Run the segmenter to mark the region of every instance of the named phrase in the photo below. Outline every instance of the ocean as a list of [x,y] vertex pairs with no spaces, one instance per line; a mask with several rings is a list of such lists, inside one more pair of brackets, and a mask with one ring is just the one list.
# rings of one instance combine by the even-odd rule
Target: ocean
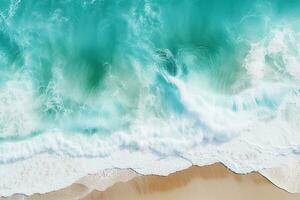
[[[183,160],[189,164],[202,165],[220,161],[236,172],[244,173],[274,166],[290,156],[299,157],[300,150],[300,1],[296,0],[84,0],[1,0],[0,5],[0,165],[22,162],[41,154],[60,155],[76,158],[103,159],[108,160],[117,153],[128,152],[126,160],[115,160],[111,167],[128,167],[144,173],[159,173],[157,166],[143,164],[143,159],[132,155],[140,154],[145,155],[145,163],[152,159],[177,165],[171,158]],[[163,172],[172,172],[166,167]]]

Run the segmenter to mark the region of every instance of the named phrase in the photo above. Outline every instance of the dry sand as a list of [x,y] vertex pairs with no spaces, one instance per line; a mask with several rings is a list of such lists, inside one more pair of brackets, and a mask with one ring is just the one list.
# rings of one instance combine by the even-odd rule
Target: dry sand
[[[194,167],[178,172],[174,173],[166,177],[158,176],[139,176],[133,172],[129,172],[134,178],[127,182],[119,182],[110,187],[103,192],[94,187],[89,178],[85,178],[84,181],[78,182],[64,189],[46,194],[38,195],[33,195],[29,197],[25,197],[21,195],[2,199],[9,200],[17,199],[36,200],[122,200],[199,200],[203,199],[208,200],[251,200],[300,200],[300,194],[291,194],[273,184],[263,176],[258,173],[252,173],[244,175],[235,174],[221,164],[214,164],[209,166],[199,167]],[[95,176],[91,179],[95,182]]]

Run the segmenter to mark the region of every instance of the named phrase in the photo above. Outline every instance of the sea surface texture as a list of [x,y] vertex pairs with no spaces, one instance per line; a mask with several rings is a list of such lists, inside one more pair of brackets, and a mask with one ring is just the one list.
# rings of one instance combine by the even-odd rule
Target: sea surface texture
[[[178,158],[200,165],[220,161],[237,172],[247,172],[272,166],[283,161],[286,156],[300,156],[300,0],[294,0],[58,0],[1,0],[0,5],[0,165],[22,161],[43,153],[63,155],[74,157],[107,158],[118,152],[140,153],[157,156],[161,159]],[[134,168],[146,158],[129,158],[126,166]],[[156,168],[150,164],[147,168]]]

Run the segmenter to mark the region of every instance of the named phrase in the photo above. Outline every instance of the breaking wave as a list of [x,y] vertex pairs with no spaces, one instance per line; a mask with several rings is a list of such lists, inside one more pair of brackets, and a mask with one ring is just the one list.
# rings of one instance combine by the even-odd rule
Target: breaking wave
[[9,163],[28,158],[44,152],[74,156],[99,157],[108,157],[114,152],[126,150],[133,151],[150,152],[164,158],[170,156],[180,156],[196,164],[218,161],[222,162],[236,171],[243,172],[260,169],[268,166],[287,155],[297,155],[300,151],[300,28],[299,18],[300,4],[296,1],[276,0],[253,1],[185,0],[178,2],[168,0],[112,1],[95,0],[73,1],[31,1],[14,0],[0,2],[0,163]]

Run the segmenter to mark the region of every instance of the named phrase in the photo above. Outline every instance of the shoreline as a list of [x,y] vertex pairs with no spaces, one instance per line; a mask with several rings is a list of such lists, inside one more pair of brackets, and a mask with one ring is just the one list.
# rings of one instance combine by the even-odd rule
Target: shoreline
[[[139,175],[143,176],[154,175],[164,176],[186,170],[193,166],[199,166],[204,167],[214,164],[210,163],[201,165],[193,165],[185,160],[178,158],[169,158],[164,160],[160,160],[155,157],[149,157],[145,156],[140,158],[145,158],[142,163],[137,162],[140,154],[134,155],[130,153],[131,157],[136,156],[137,160],[124,160],[119,166],[114,167],[113,163],[120,163],[119,160],[98,158],[89,159],[87,158],[74,158],[63,156],[42,154],[35,157],[30,160],[22,161],[5,166],[0,164],[0,175],[3,179],[0,183],[0,191],[2,197],[9,197],[17,194],[25,196],[29,196],[35,194],[45,194],[51,192],[58,191],[67,187],[75,183],[80,183],[89,184],[88,187],[92,187],[99,190],[104,190],[116,182],[123,181],[127,181],[133,177]],[[280,188],[292,193],[300,193],[300,162],[297,157],[291,157],[286,159],[286,163],[269,169],[258,170],[257,173],[259,173]],[[237,175],[246,175],[250,173],[238,173],[232,170],[221,162],[214,162],[220,164]],[[131,164],[135,163],[136,168],[129,168],[127,164]],[[126,154],[121,155],[126,158]],[[150,170],[145,170],[145,166]],[[120,158],[121,154],[116,156]]]
[[[219,187],[220,185],[225,188],[231,184],[235,185],[238,191],[248,192],[254,188],[264,197],[275,194],[278,195],[283,196],[287,199],[293,199],[300,198],[300,194],[291,193],[274,184],[267,178],[258,172],[252,172],[245,174],[238,174],[232,171],[223,164],[221,162],[204,166],[192,166],[186,169],[171,173],[167,176],[155,175],[141,175],[129,169],[123,169],[123,175],[127,173],[132,173],[130,178],[121,180],[114,178],[115,182],[102,191],[97,188],[97,184],[91,182],[91,178],[95,178],[97,175],[89,175],[77,181],[71,185],[62,189],[42,194],[24,195],[18,194],[8,197],[2,197],[0,200],[55,200],[58,196],[63,198],[65,200],[75,200],[79,199],[86,200],[97,198],[98,199],[106,199],[105,196],[113,196],[110,198],[114,199],[113,195],[116,191],[127,193],[123,196],[129,195],[132,198],[142,199],[146,196],[161,193],[164,195],[168,194],[172,195],[175,191],[185,193],[191,187],[199,187],[199,184],[209,188],[211,190],[211,184]],[[116,171],[122,172],[122,169],[113,169]],[[84,178],[90,179],[84,182]],[[225,191],[226,195],[229,191]],[[124,192],[128,190],[129,193]],[[99,178],[98,181],[102,181]]]

